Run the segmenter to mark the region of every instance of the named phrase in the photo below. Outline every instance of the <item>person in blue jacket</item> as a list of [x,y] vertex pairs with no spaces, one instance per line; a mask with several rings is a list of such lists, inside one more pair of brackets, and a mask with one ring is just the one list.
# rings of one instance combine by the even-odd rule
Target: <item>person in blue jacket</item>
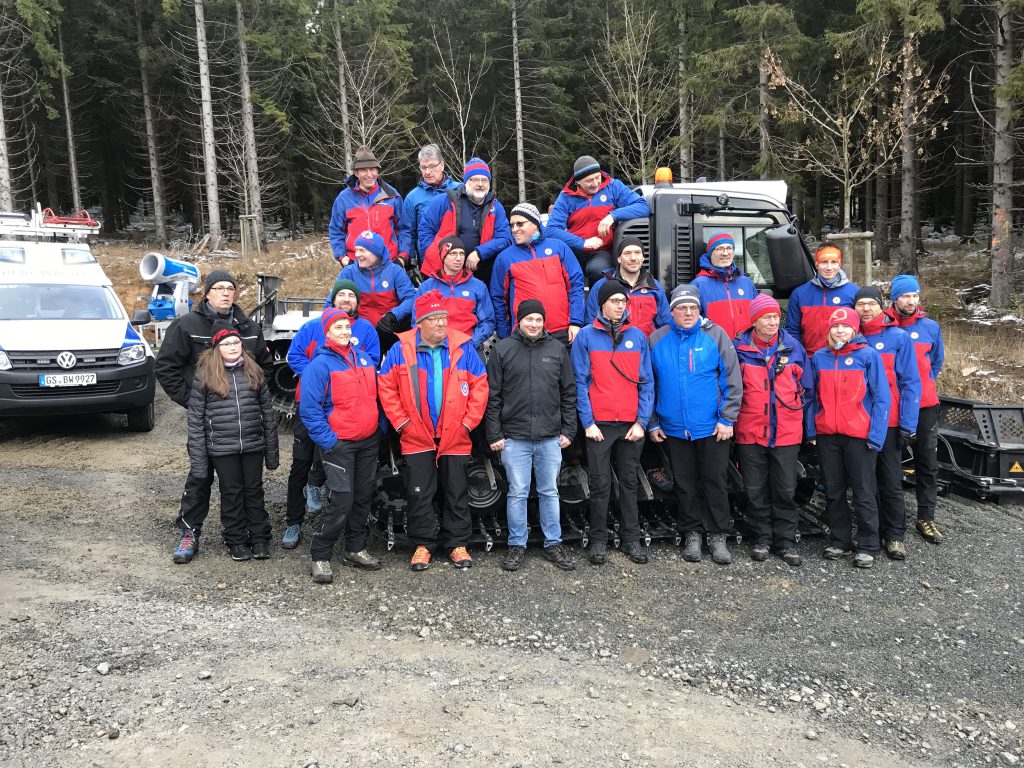
[[440,148],[435,144],[427,144],[420,149],[418,155],[419,171],[422,177],[415,187],[406,195],[403,207],[403,216],[410,229],[411,235],[410,255],[414,263],[421,263],[423,254],[429,243],[421,243],[418,236],[418,231],[424,211],[435,198],[443,196],[446,191],[459,188],[459,183],[446,173],[446,167]]

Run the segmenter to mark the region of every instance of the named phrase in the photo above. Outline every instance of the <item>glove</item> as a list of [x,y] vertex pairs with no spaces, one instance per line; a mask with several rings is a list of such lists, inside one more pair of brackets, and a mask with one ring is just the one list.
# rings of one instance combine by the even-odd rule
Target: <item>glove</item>
[[388,312],[381,317],[376,326],[376,330],[379,332],[395,333],[398,325],[398,321],[395,315],[391,312]]
[[267,455],[265,461],[265,465],[267,470],[272,471],[277,469],[280,464],[278,455],[273,456]]

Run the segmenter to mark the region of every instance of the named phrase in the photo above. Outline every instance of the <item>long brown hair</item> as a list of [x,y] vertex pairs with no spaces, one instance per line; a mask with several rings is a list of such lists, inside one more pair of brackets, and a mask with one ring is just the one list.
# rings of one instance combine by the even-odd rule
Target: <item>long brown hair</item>
[[[224,362],[217,348],[213,347],[203,351],[200,355],[196,369],[195,386],[199,386],[221,397],[227,397],[230,389]],[[250,354],[243,348],[242,352],[243,372],[251,389],[258,391],[263,383],[264,379],[264,374],[261,368]]]

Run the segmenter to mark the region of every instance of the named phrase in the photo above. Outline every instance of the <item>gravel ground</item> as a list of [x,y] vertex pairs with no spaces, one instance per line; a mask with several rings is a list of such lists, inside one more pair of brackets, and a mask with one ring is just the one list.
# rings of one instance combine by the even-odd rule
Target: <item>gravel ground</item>
[[[0,644],[0,766],[434,766],[450,764],[500,766],[1018,765],[1024,755],[1022,583],[1024,508],[943,498],[938,515],[948,539],[940,548],[911,537],[906,563],[879,562],[871,572],[820,559],[821,539],[803,540],[804,568],[749,561],[742,546],[732,567],[686,564],[670,544],[653,545],[651,565],[637,566],[614,552],[606,566],[562,573],[533,553],[524,571],[510,576],[499,569],[500,551],[477,554],[473,570],[460,574],[440,563],[419,576],[407,570],[405,549],[383,554],[385,569],[371,574],[343,570],[329,587],[309,581],[305,550],[274,551],[270,562],[233,563],[216,544],[218,523],[212,514],[201,553],[190,566],[172,565],[173,519],[186,468],[183,411],[159,395],[157,429],[149,435],[128,435],[117,417],[0,422]],[[268,500],[276,532],[283,527],[285,467],[268,475]]]

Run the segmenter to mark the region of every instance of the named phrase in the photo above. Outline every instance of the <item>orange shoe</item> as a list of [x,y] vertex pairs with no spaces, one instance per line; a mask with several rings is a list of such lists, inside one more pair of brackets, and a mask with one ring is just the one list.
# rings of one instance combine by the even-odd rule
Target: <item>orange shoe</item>
[[469,569],[472,565],[472,560],[466,548],[467,547],[458,547],[453,549],[449,555],[449,559],[456,568],[463,569]]
[[429,567],[431,555],[428,549],[423,546],[418,546],[415,551],[410,561],[410,568],[414,571],[424,571]]

